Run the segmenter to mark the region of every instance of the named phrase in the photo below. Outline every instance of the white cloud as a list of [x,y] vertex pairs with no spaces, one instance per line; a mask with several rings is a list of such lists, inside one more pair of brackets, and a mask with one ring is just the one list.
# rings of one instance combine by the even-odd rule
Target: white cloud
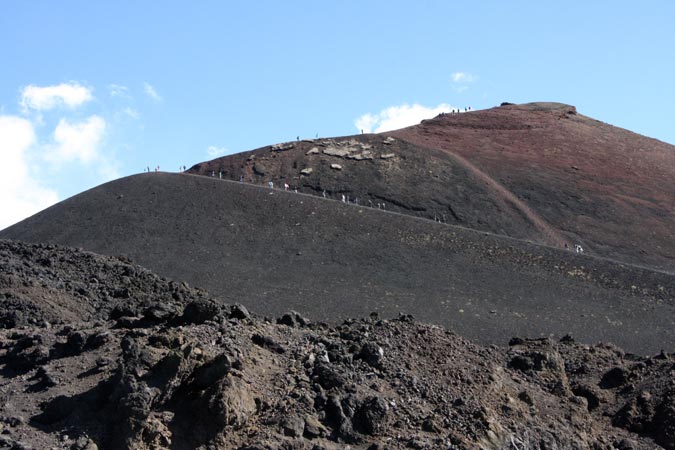
[[128,107],[124,109],[124,113],[128,116],[134,119],[138,119],[140,116],[138,112],[138,111],[133,108]]
[[23,88],[21,94],[21,105],[24,111],[31,109],[39,111],[48,110],[63,105],[73,108],[81,105],[93,99],[92,90],[77,83],[63,83],[58,85],[39,87],[41,86],[29,85]]
[[367,133],[373,132],[378,133],[398,129],[417,124],[423,120],[434,117],[443,112],[449,112],[456,108],[444,103],[434,107],[427,107],[417,104],[410,105],[406,104],[398,106],[393,106],[385,109],[376,114],[367,113],[361,116],[355,120],[354,124],[357,130]]
[[129,97],[129,91],[127,87],[122,85],[112,84],[111,83],[108,87],[109,93],[111,97]]
[[95,161],[100,158],[99,148],[106,128],[106,123],[104,119],[97,115],[93,115],[84,121],[79,123],[71,123],[64,118],[60,120],[54,132],[54,141],[56,145],[49,147],[45,157],[48,161],[59,164],[77,160],[82,163],[87,164]]
[[162,98],[157,92],[153,86],[146,82],[144,84],[144,92],[155,101],[160,101],[163,99]]
[[453,84],[452,89],[458,93],[462,93],[468,90],[470,84],[476,81],[478,77],[469,73],[465,72],[456,72],[451,75],[451,80]]
[[375,115],[368,113],[361,116],[355,120],[355,125],[357,129],[361,132],[365,132],[369,133],[372,132],[373,128],[378,124],[379,120],[379,115]]
[[228,149],[225,147],[209,146],[207,149],[207,154],[211,157],[213,158],[221,156],[227,153]]
[[456,72],[451,75],[452,82],[455,83],[469,83],[474,82],[475,78],[472,74],[464,72]]
[[0,166],[4,168],[4,173],[0,180],[0,209],[2,213],[0,217],[0,229],[7,227],[57,202],[59,197],[55,191],[42,187],[38,179],[30,172],[27,152],[34,144],[36,140],[35,133],[32,125],[28,120],[14,116],[0,116]]

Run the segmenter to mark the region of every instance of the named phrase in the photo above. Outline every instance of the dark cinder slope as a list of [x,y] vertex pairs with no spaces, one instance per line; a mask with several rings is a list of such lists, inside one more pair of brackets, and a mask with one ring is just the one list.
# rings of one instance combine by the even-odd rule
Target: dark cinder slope
[[363,206],[373,207],[503,235],[541,242],[547,241],[526,217],[508,202],[495,195],[488,186],[476,177],[452,156],[442,151],[424,148],[383,135],[364,135],[277,144],[248,152],[240,153],[197,164],[188,170],[189,173],[246,182],[266,186],[271,181],[282,188],[286,182],[292,190],[337,200],[345,199]]
[[675,273],[675,147],[577,114],[573,106],[556,103],[531,103],[458,114],[445,114],[412,127],[387,133],[284,143],[197,164],[190,169],[191,173],[246,181],[263,185],[271,180],[278,184],[286,183],[302,192],[339,199],[343,194],[364,204],[384,203],[386,208],[403,213],[563,248],[581,244],[588,253],[630,263],[644,265]]
[[345,317],[365,315],[374,310],[390,317],[400,312],[413,314],[420,320],[447,326],[478,342],[504,344],[512,335],[559,337],[569,332],[584,342],[611,341],[633,352],[650,353],[675,346],[675,284],[672,275],[624,265],[402,215],[294,193],[197,176],[157,173],[132,176],[109,183],[68,199],[0,233],[0,238],[63,244],[110,255],[124,255],[162,275],[205,288],[228,303],[241,302],[258,313],[276,315],[293,308],[315,320],[335,322]]

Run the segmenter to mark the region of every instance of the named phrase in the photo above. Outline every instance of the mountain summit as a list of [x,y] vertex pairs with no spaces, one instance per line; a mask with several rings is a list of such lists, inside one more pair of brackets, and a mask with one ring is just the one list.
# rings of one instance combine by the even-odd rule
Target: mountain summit
[[578,244],[590,254],[675,272],[675,147],[578,114],[575,107],[559,103],[539,102],[519,105],[507,104],[487,110],[441,115],[417,125],[392,132],[282,143],[197,164],[189,169],[190,173],[263,184],[271,182],[307,193],[341,200],[358,201],[360,205],[374,207],[571,250]]

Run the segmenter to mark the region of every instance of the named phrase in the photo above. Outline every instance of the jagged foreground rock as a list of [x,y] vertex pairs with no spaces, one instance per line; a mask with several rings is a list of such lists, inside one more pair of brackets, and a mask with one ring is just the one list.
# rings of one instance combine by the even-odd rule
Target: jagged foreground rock
[[1,445],[7,448],[176,448],[301,449],[373,448],[540,449],[571,448],[624,449],[675,448],[675,358],[666,352],[649,359],[628,354],[611,345],[583,346],[566,337],[563,341],[512,339],[508,348],[478,346],[443,328],[421,324],[406,315],[391,321],[374,316],[333,326],[312,323],[292,312],[274,322],[251,314],[242,306],[224,306],[204,292],[159,277],[126,261],[62,247],[0,241],[0,298],[3,302],[0,359]]

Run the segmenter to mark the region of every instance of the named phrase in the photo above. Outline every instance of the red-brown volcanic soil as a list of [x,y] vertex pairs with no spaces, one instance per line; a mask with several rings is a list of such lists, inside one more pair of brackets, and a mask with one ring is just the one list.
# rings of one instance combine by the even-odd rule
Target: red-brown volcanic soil
[[575,243],[581,243],[585,249],[595,254],[626,261],[639,262],[669,270],[675,270],[675,147],[598,121],[576,113],[575,107],[556,103],[533,103],[522,105],[509,105],[468,114],[446,114],[416,126],[396,131],[392,135],[416,144],[443,150],[476,168],[499,187],[504,187],[543,221]]
[[588,254],[675,272],[675,147],[577,114],[574,107],[556,103],[533,103],[458,114],[445,114],[412,127],[387,133],[283,143],[194,165],[190,173],[266,185],[270,180],[281,186],[286,183],[302,192],[340,200],[342,196],[376,208],[380,205],[389,210],[562,248],[580,244]]

